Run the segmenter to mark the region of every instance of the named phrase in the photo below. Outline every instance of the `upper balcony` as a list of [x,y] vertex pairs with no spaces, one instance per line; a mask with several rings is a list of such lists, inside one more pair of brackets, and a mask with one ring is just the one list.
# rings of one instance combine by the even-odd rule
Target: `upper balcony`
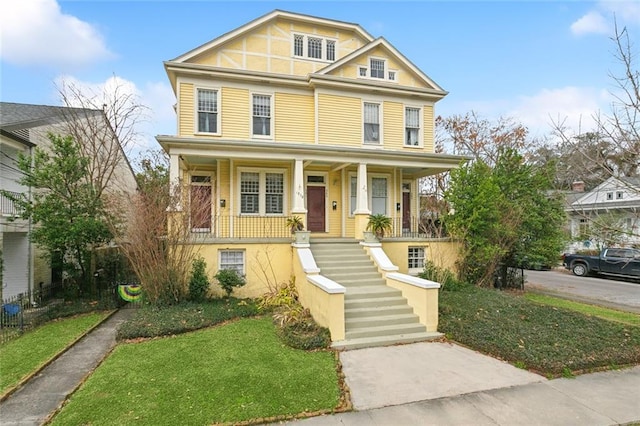
[[23,210],[19,208],[13,200],[15,198],[22,198],[27,195],[23,193],[14,192],[10,191],[2,191],[5,193],[0,193],[0,215],[4,218],[8,217],[11,218],[15,218],[20,217],[23,212]]

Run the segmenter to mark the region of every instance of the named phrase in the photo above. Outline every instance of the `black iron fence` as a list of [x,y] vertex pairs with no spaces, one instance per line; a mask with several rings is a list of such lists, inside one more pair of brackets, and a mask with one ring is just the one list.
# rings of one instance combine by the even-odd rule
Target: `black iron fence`
[[444,238],[448,236],[445,226],[439,219],[421,219],[414,217],[407,219],[401,217],[391,218],[392,224],[392,230],[389,237],[400,238]]
[[259,238],[291,238],[290,230],[287,226],[287,217],[283,216],[255,216],[241,215],[239,216],[216,216],[212,218],[212,228],[197,228],[192,230],[192,234],[197,238],[232,238],[236,239]]

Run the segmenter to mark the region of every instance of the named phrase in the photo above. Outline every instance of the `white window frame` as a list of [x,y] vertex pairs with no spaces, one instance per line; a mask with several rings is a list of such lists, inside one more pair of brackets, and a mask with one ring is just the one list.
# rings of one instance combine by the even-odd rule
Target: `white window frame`
[[614,199],[614,193],[612,192],[607,192],[606,194],[606,198],[609,202],[610,201]]
[[[373,56],[368,56],[366,65],[358,65],[357,67],[358,73],[357,78],[366,79],[377,81],[382,81],[396,83],[398,82],[398,76],[401,70],[393,69],[388,68],[388,61],[386,58]],[[371,62],[373,61],[381,61],[383,64],[382,77],[376,77],[372,76],[372,71]]]
[[[237,170],[237,192],[238,214],[242,216],[254,216],[258,217],[263,216],[275,217],[284,216],[288,209],[288,197],[287,197],[289,185],[288,180],[287,170],[280,168],[257,168],[239,167]],[[258,173],[259,177],[258,204],[258,213],[243,213],[242,210],[242,192],[241,194],[242,173]],[[283,174],[282,213],[266,213],[266,173]]]
[[[423,107],[421,106],[404,104],[404,139],[403,146],[409,148],[423,148],[423,134],[424,132]],[[418,110],[418,136],[417,145],[408,144],[407,137],[408,122],[407,121],[407,109],[411,109]]]
[[[426,251],[425,246],[408,246],[407,251],[407,263],[408,273],[412,275],[420,273],[425,270],[424,269]],[[412,265],[412,261],[417,261],[415,262],[421,263],[421,266],[417,266]],[[418,250],[418,255],[412,256],[412,251]],[[421,250],[421,258],[419,254]]]
[[[250,113],[250,124],[251,138],[256,139],[263,139],[270,140],[274,139],[274,124],[275,120],[274,107],[274,94],[265,92],[251,92]],[[270,110],[269,121],[269,135],[254,134],[254,96],[262,96],[269,97],[270,102],[269,106]]]
[[[383,102],[374,100],[366,100],[366,99],[362,101],[362,117],[361,121],[362,141],[363,145],[372,146],[383,146]],[[365,127],[365,104],[374,104],[378,105],[378,141],[367,141],[366,138],[364,129]]]
[[[218,270],[227,269],[233,269],[237,271],[240,268],[224,268],[223,263],[223,253],[228,253],[241,254],[242,260],[240,271],[239,271],[242,276],[246,276],[246,251],[243,249],[218,249]],[[224,264],[225,265],[232,265],[232,263],[228,262]],[[234,263],[236,265],[239,263]]]
[[[371,79],[380,80],[387,80],[387,74],[388,70],[387,61],[385,58],[375,57],[369,57],[368,60],[369,76]],[[374,77],[373,74],[373,67],[372,65],[373,61],[377,61],[382,63],[382,67],[381,74],[382,72],[382,77]]]
[[[338,54],[338,40],[330,37],[326,37],[316,34],[308,34],[297,32],[292,34],[291,53],[292,57],[297,58],[302,58],[313,61],[331,62],[335,62]],[[319,58],[309,56],[309,38],[313,38],[321,40],[321,53]],[[296,54],[295,41],[297,36],[302,38],[302,46],[303,50],[302,55]],[[335,58],[331,59],[328,58],[328,42],[332,42],[334,46],[333,53]]]
[[620,200],[623,199],[624,195],[624,192],[622,191],[616,191],[616,200]]
[[[218,87],[200,86],[194,87],[194,96],[195,100],[194,105],[194,134],[207,135],[221,135],[221,104],[222,100],[221,93],[221,89]],[[216,93],[216,132],[210,132],[200,131],[199,126],[199,91],[212,91]]]

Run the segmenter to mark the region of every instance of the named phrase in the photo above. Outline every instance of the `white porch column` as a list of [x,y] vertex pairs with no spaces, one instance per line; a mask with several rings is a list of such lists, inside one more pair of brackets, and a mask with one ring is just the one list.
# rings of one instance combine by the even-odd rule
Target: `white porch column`
[[171,189],[173,195],[175,196],[176,202],[174,206],[170,206],[170,208],[174,208],[176,210],[181,210],[180,194],[181,190],[180,185],[179,159],[179,155],[175,154],[170,154],[170,166],[169,173]]
[[296,159],[294,167],[293,192],[293,204],[292,213],[306,213],[307,211],[304,204],[304,169],[303,160]]
[[368,206],[368,191],[367,184],[368,180],[367,175],[367,163],[361,163],[358,165],[357,180],[357,194],[355,214],[371,214],[370,210]]

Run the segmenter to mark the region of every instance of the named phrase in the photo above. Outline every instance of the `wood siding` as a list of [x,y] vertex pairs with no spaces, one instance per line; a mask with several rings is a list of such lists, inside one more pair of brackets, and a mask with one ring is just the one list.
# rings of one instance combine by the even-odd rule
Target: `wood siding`
[[383,105],[383,145],[385,149],[397,150],[402,149],[404,142],[404,104],[396,102],[385,101]]
[[362,107],[362,102],[360,98],[334,95],[328,94],[318,94],[318,134],[319,144],[360,146],[362,141],[362,115],[361,111]]
[[221,111],[222,125],[222,134],[224,138],[235,139],[249,139],[251,114],[250,107],[250,95],[249,90],[227,87],[223,87],[222,92],[222,107]]
[[302,143],[313,143],[315,139],[315,131],[314,98],[312,94],[308,95],[303,95],[284,93],[275,93],[275,135],[279,141]]
[[178,127],[178,136],[190,136],[194,134],[195,130],[195,121],[194,123],[195,113],[194,85],[190,83],[180,83],[178,87],[179,93],[178,99],[179,103],[178,114],[179,112]]

